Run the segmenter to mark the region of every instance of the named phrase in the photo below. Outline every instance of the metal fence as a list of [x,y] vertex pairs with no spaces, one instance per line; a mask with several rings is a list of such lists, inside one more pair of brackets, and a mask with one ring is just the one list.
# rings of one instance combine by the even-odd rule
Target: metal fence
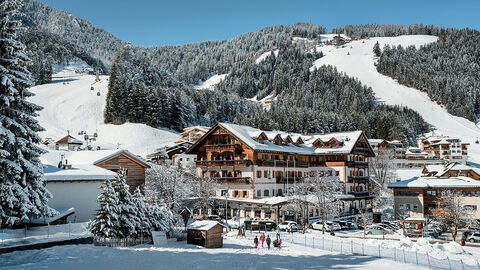
[[480,270],[480,263],[477,261],[475,265],[468,264],[462,260],[456,259],[452,259],[448,257],[441,259],[433,257],[426,253],[408,251],[404,249],[390,248],[385,247],[356,242],[350,239],[346,240],[336,238],[324,237],[310,237],[304,236],[303,238],[295,237],[290,240],[295,244],[304,245],[304,246],[334,252],[338,252],[342,254],[368,256],[391,259],[397,262],[426,267],[432,269],[461,270]]
[[88,222],[83,223],[72,223],[57,225],[52,225],[33,227],[25,227],[21,229],[0,229],[0,247],[5,246],[13,246],[44,242],[68,239],[91,236],[91,235],[87,228]]
[[101,238],[95,237],[94,240],[94,245],[98,246],[119,247],[127,247],[146,244],[153,244],[152,238],[149,236],[141,236],[137,238]]

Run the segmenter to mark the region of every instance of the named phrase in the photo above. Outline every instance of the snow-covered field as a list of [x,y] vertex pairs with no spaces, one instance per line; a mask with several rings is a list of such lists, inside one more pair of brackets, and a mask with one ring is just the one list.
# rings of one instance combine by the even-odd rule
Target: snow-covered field
[[17,252],[0,255],[0,269],[113,269],[117,270],[128,269],[166,269],[170,270],[181,269],[250,269],[254,270],[259,269],[385,269],[386,264],[391,269],[424,269],[420,267],[395,262],[391,260],[368,256],[346,255],[302,246],[302,245],[285,242],[281,250],[261,248],[254,250],[252,236],[247,237],[247,239],[237,239],[233,236],[224,237],[224,247],[217,249],[208,249],[186,244],[186,242],[168,242],[167,247],[154,247],[148,246],[125,248],[119,248],[97,247],[92,245],[60,246],[39,250]]
[[98,133],[97,144],[108,149],[119,147],[127,149],[133,153],[144,156],[157,148],[172,144],[179,138],[178,134],[169,130],[156,129],[143,124],[126,123],[121,125],[104,124],[103,112],[105,107],[108,82],[108,76],[100,76],[100,82],[95,82],[95,75],[76,75],[73,67],[66,67],[54,75],[54,79],[52,83],[36,86],[30,90],[37,95],[32,97],[31,101],[45,108],[39,112],[38,120],[45,130],[39,134],[43,138],[52,138],[56,140],[66,135],[68,129],[71,135],[83,141],[83,135],[76,135],[81,131],[85,131],[90,135],[97,131]]
[[211,76],[206,80],[194,86],[194,89],[203,90],[201,89],[213,90],[216,84],[220,83],[221,81],[225,79],[225,77],[229,74],[223,74],[217,75],[219,74],[215,74]]
[[333,45],[329,46],[318,46],[317,50],[322,51],[325,56],[315,61],[314,66],[330,65],[335,66],[339,71],[347,73],[346,75],[358,78],[362,83],[372,88],[377,98],[389,105],[402,105],[417,111],[427,122],[433,125],[437,129],[436,134],[442,134],[460,138],[462,140],[470,143],[469,150],[469,161],[477,163],[480,163],[480,145],[475,144],[476,137],[480,137],[480,130],[476,124],[464,118],[454,116],[450,114],[443,108],[435,102],[431,101],[427,94],[416,89],[401,85],[391,78],[378,73],[374,65],[375,60],[372,51],[374,44],[379,41],[381,49],[386,44],[393,46],[401,45],[404,46],[413,45],[417,47],[428,43],[435,42],[438,38],[434,36],[419,35],[388,37],[380,37],[363,40],[348,42],[344,48],[337,48]]

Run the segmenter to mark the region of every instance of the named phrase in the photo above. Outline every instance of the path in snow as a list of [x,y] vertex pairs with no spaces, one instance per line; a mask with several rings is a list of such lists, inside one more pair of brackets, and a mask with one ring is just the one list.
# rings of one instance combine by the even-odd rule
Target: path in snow
[[[77,135],[79,131],[85,131],[90,135],[98,131],[97,143],[104,148],[113,148],[119,146],[139,155],[144,156],[165,145],[171,145],[180,136],[172,131],[153,128],[143,124],[126,123],[121,125],[104,124],[103,112],[105,107],[108,82],[108,76],[101,76],[101,81],[95,83],[95,75],[76,75],[70,72],[61,74],[68,77],[54,79],[52,83],[36,86],[30,90],[37,95],[29,99],[44,108],[37,118],[46,131],[39,133],[42,138],[52,138],[56,140],[66,135],[68,129],[71,135],[83,141],[83,135]],[[96,96],[99,91],[101,96]],[[93,85],[94,90],[90,90]]]
[[364,84],[372,88],[377,98],[389,105],[403,105],[416,111],[429,123],[435,126],[438,131],[437,133],[459,138],[470,143],[469,150],[469,161],[480,163],[480,145],[475,144],[476,137],[480,137],[480,129],[472,122],[464,118],[453,116],[435,102],[431,101],[427,94],[416,89],[401,85],[391,78],[378,73],[374,65],[373,46],[378,41],[382,49],[386,43],[394,46],[401,45],[403,46],[414,45],[418,48],[422,45],[436,41],[438,38],[434,36],[416,35],[412,36],[384,37],[373,38],[366,40],[352,41],[343,48],[337,48],[334,46],[319,46],[316,50],[321,50],[325,56],[319,59],[314,62],[314,67],[318,67],[324,65],[334,65],[339,71],[344,72],[349,76],[356,77]]

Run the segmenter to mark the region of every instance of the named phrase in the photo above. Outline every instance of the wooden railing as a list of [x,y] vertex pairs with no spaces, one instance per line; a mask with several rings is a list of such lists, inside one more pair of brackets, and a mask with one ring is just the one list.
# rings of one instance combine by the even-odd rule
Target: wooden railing
[[199,166],[216,167],[223,167],[234,166],[245,167],[250,165],[253,163],[249,160],[200,160],[195,163]]
[[221,183],[226,184],[226,183],[233,184],[250,184],[251,182],[251,178],[249,177],[214,177],[214,179],[215,179]]
[[271,167],[287,167],[287,163],[288,164],[288,168],[292,168],[296,167],[301,168],[305,168],[309,167],[309,163],[304,161],[295,161],[295,162],[291,160],[257,160],[257,164],[260,166]]
[[367,182],[369,180],[369,176],[348,176],[348,183],[351,183],[355,181],[356,182]]

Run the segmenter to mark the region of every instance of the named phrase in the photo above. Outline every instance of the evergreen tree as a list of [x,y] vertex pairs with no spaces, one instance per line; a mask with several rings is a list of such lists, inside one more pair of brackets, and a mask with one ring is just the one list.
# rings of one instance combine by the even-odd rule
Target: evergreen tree
[[99,207],[94,218],[89,225],[89,229],[95,236],[105,238],[114,238],[118,237],[119,219],[118,198],[116,193],[112,186],[112,182],[108,179],[101,185],[102,193],[98,196],[97,200]]
[[373,52],[376,57],[380,57],[381,53],[381,51],[380,46],[378,41],[377,41],[374,46],[373,48]]
[[43,168],[38,156],[44,152],[38,145],[42,141],[36,133],[43,130],[34,118],[42,108],[25,100],[33,95],[27,88],[32,85],[30,72],[27,70],[28,60],[24,51],[24,45],[18,41],[19,21],[14,20],[20,3],[16,0],[0,0],[0,143],[0,227],[11,226],[19,223],[23,220],[53,214],[54,211],[47,206],[47,202],[51,195],[46,189],[43,179]]
[[115,179],[112,184],[114,190],[118,199],[118,205],[117,203],[118,213],[118,226],[116,230],[118,237],[122,237],[124,238],[134,236],[137,234],[137,229],[141,227],[140,222],[140,218],[137,214],[137,208],[134,200],[132,195],[129,191],[129,187],[126,183],[126,170],[122,169],[118,173]]

